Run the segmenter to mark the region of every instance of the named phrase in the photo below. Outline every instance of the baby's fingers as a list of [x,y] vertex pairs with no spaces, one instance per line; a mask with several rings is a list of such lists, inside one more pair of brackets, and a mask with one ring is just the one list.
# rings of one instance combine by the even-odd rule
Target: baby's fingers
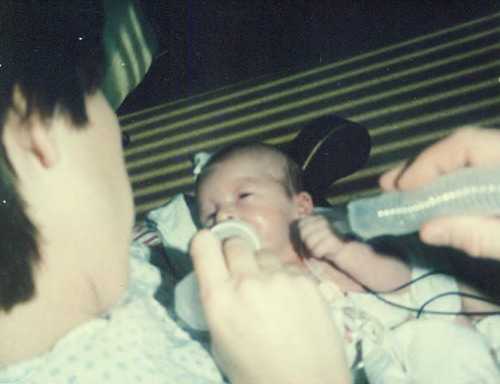
[[333,235],[333,232],[328,221],[327,222],[326,218],[320,215],[313,215],[303,218],[297,222],[298,228],[300,236],[303,241],[314,236],[319,233],[329,233]]
[[343,242],[333,233],[328,222],[322,217],[317,217],[313,216],[302,220],[299,223],[299,230],[302,242],[304,243],[311,256],[319,258],[334,254],[343,246]]

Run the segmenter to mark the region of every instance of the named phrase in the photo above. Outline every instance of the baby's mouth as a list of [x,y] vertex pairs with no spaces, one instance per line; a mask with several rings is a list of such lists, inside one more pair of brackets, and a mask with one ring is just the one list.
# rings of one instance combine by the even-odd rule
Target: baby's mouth
[[222,241],[232,237],[237,237],[241,238],[247,242],[251,247],[253,251],[258,251],[261,247],[261,242],[254,228],[250,225],[240,220],[233,219],[231,220],[224,221],[217,224],[211,228],[211,231]]

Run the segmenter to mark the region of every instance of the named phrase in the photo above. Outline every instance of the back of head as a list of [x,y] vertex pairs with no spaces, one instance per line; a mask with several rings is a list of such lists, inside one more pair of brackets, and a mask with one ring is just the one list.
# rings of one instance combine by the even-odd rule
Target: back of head
[[39,257],[36,228],[26,213],[25,204],[18,191],[16,174],[6,154],[3,132],[9,113],[17,113],[23,122],[35,116],[43,121],[48,120],[56,113],[66,114],[75,127],[83,126],[87,121],[85,106],[85,95],[95,92],[100,84],[103,68],[102,29],[104,20],[102,5],[97,1],[83,1],[1,0],[0,5],[0,132],[2,136],[0,155],[0,272],[0,309],[7,311],[17,304],[30,299],[34,295],[33,268]]

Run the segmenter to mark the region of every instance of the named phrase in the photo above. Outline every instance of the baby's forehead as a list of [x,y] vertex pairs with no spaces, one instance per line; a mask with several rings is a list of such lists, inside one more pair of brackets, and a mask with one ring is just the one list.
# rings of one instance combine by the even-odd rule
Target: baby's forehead
[[226,159],[229,161],[243,161],[243,162],[247,161],[253,164],[264,164],[269,167],[280,169],[284,166],[286,160],[283,155],[266,148],[259,148],[255,149],[249,149],[233,154]]
[[261,178],[270,178],[280,180],[284,177],[284,166],[285,162],[278,156],[272,152],[256,151],[244,151],[246,152],[232,154],[232,155],[209,166],[201,183],[202,187],[208,184],[217,183],[222,178],[226,180],[230,179],[241,180],[249,180]]
[[253,150],[234,154],[221,162],[222,168],[230,168],[241,169],[242,173],[246,171],[255,175],[277,177],[281,178],[284,174],[285,160],[278,154],[265,150]]

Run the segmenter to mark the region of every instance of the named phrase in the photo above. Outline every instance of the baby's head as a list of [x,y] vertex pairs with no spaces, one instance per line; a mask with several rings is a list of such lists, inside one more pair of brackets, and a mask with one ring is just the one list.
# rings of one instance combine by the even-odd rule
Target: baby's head
[[200,221],[207,228],[225,220],[236,219],[249,223],[256,231],[260,238],[263,249],[270,250],[286,262],[299,260],[292,244],[290,233],[292,223],[311,212],[313,207],[312,199],[308,193],[302,190],[302,177],[300,167],[285,154],[276,148],[262,143],[240,143],[229,146],[214,154],[197,179],[196,190]]

